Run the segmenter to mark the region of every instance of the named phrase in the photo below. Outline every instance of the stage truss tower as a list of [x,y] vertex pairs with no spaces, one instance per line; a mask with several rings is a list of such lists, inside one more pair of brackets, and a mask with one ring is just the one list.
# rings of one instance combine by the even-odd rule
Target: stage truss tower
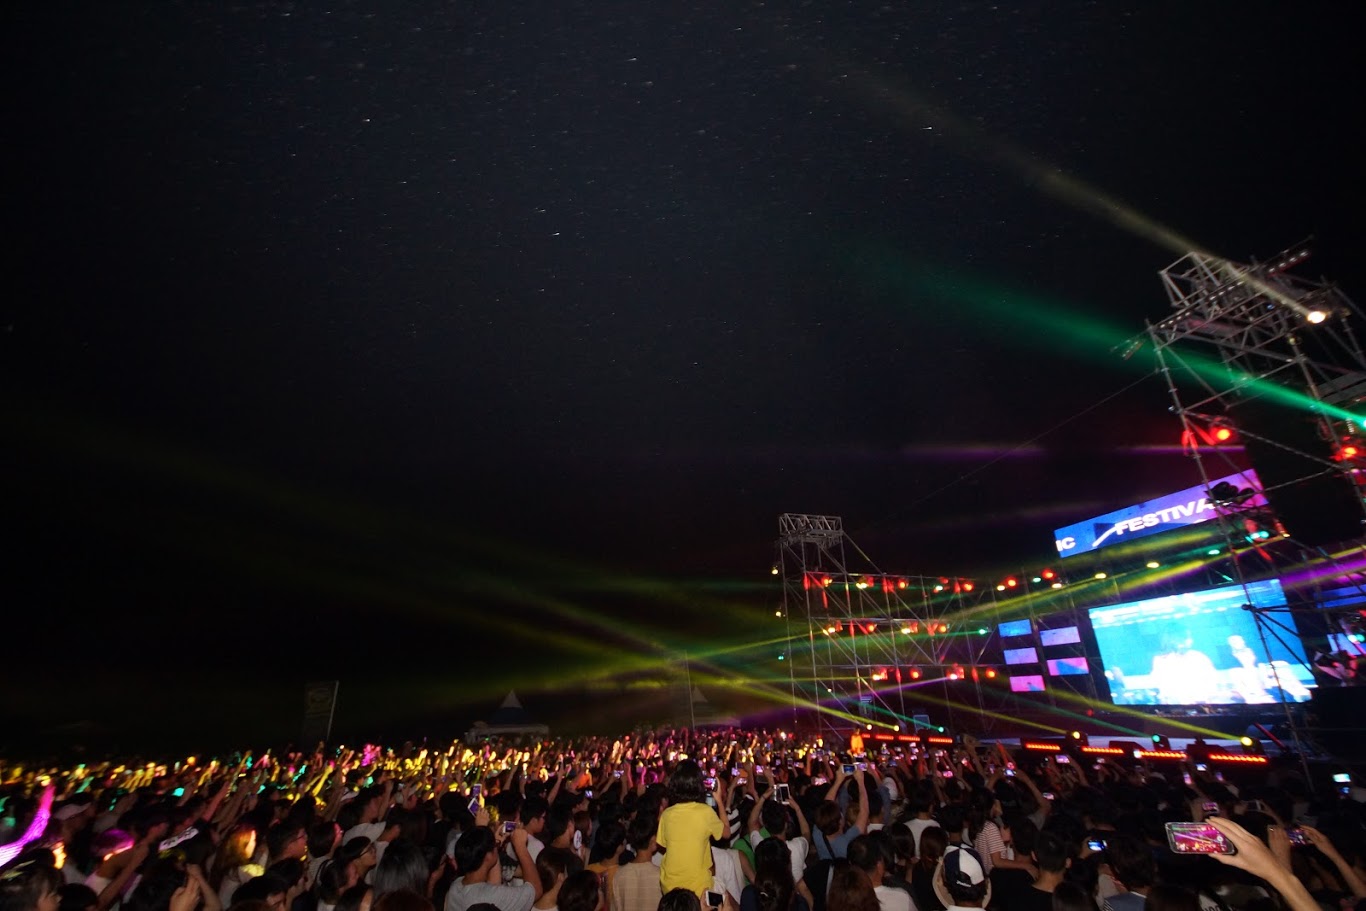
[[[1246,585],[1248,572],[1240,555],[1266,551],[1257,538],[1272,538],[1272,546],[1295,545],[1294,532],[1277,522],[1277,499],[1287,503],[1302,484],[1328,481],[1344,492],[1352,534],[1341,537],[1342,547],[1360,548],[1360,519],[1366,518],[1359,489],[1366,446],[1361,444],[1366,398],[1366,359],[1351,327],[1361,313],[1335,285],[1291,274],[1310,256],[1306,246],[1285,251],[1268,263],[1240,263],[1199,252],[1189,253],[1159,273],[1174,313],[1146,329],[1183,433],[1183,441],[1220,516],[1237,582]],[[1247,470],[1248,463],[1234,456],[1242,448],[1250,460],[1254,447],[1281,466],[1275,478],[1262,477],[1263,491],[1272,506],[1249,505],[1249,489],[1210,489],[1211,480]],[[1318,544],[1299,546],[1298,562],[1334,562],[1330,550]],[[1235,431],[1244,445],[1231,450],[1208,444],[1221,427]],[[1254,611],[1263,639],[1278,625]],[[1282,694],[1288,725],[1299,741],[1300,727]],[[1302,414],[1312,428],[1282,435],[1283,425],[1298,424]]]
[[783,580],[782,613],[785,617],[794,723],[799,723],[803,709],[817,716],[817,724],[844,729],[864,719],[880,727],[913,728],[912,708],[926,703],[950,714],[938,716],[951,725],[953,711],[971,707],[963,699],[983,699],[980,685],[971,698],[961,691],[953,700],[916,689],[945,681],[952,674],[970,674],[984,655],[987,636],[960,622],[984,602],[984,587],[958,578],[884,574],[846,536],[841,517],[784,513],[779,519],[778,561],[775,568]]

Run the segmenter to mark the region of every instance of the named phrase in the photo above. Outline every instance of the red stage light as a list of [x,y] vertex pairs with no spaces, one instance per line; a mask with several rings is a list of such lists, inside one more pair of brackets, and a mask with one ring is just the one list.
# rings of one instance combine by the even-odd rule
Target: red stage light
[[1357,446],[1350,444],[1344,444],[1338,451],[1335,458],[1339,461],[1349,461],[1357,458],[1361,453]]
[[1052,752],[1061,752],[1061,748],[1060,744],[1039,742],[1022,741],[1022,748],[1026,750]]
[[1003,583],[1009,588],[1013,588],[1018,586],[1018,580],[1013,577],[1009,577]]
[[965,592],[969,592],[973,591],[974,587],[974,583],[970,580],[965,580],[962,584],[962,590]]
[[921,678],[921,672],[917,669],[913,668],[910,672],[910,676],[912,680],[917,680]]
[[994,668],[987,668],[985,674],[988,679],[993,679],[998,675]]

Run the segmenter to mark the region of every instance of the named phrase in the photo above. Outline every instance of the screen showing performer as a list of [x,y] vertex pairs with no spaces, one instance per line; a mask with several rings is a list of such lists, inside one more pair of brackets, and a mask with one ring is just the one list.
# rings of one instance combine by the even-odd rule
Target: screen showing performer
[[1308,701],[1314,681],[1290,614],[1279,611],[1261,615],[1266,629],[1259,631],[1255,614],[1243,607],[1273,608],[1287,604],[1278,580],[1240,584],[1090,609],[1089,614],[1113,701],[1117,704],[1140,705],[1259,704]]

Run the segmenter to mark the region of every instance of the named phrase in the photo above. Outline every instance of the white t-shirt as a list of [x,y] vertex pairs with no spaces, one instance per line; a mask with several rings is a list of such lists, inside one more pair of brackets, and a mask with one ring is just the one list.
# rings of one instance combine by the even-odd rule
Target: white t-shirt
[[529,834],[527,840],[527,850],[533,862],[537,859],[539,855],[544,848],[544,843],[535,836]]
[[473,905],[486,902],[493,904],[503,911],[530,911],[535,899],[535,889],[529,884],[508,885],[484,883],[465,884],[462,878],[455,881],[448,891],[444,905],[444,911],[465,911]]
[[736,900],[737,904],[746,882],[739,861],[739,852],[734,849],[725,849],[712,846],[711,851],[713,860],[714,874],[713,890],[729,894]]
[[916,911],[910,895],[902,889],[880,885],[875,888],[881,911]]
[[913,818],[906,823],[913,839],[913,845],[916,857],[919,858],[920,848],[920,836],[927,828],[934,827],[940,827],[940,823],[933,819],[925,819]]

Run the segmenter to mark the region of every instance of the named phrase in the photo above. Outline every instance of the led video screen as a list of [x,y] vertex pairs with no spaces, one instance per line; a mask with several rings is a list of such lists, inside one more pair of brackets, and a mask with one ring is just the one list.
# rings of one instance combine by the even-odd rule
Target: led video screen
[[1028,618],[1000,623],[998,627],[998,635],[1003,638],[1029,635],[1032,631],[1031,621]]
[[1078,627],[1071,626],[1069,627],[1040,631],[1040,641],[1045,647],[1069,644],[1075,644],[1081,642]]
[[1006,665],[1014,665],[1034,663],[1038,662],[1038,655],[1035,647],[1026,647],[1028,648],[1010,649],[1005,649],[1003,652]]
[[1015,676],[1010,678],[1010,687],[1013,692],[1044,692],[1045,688],[1044,678],[1040,675],[1024,675],[1022,676]]
[[1281,701],[1308,702],[1314,677],[1304,665],[1304,653],[1298,638],[1281,630],[1280,637],[1267,635],[1265,652],[1253,614],[1241,608],[1248,600],[1254,607],[1275,607],[1287,604],[1279,582],[1271,579],[1242,586],[1235,585],[1089,609],[1089,613],[1113,702],[1124,705],[1269,704]]
[[1047,663],[1049,675],[1056,676],[1083,675],[1090,673],[1086,657],[1070,657],[1072,658],[1050,659]]

